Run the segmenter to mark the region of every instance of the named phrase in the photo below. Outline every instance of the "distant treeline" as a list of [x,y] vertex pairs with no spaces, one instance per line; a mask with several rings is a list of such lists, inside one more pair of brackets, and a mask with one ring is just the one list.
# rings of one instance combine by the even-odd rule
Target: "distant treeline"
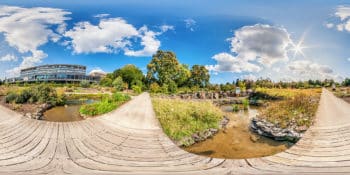
[[[290,82],[275,82],[269,79],[265,79],[261,78],[256,80],[238,79],[235,81],[224,84],[209,84],[210,74],[204,65],[194,65],[190,68],[188,65],[180,63],[177,58],[175,53],[170,51],[160,51],[153,55],[151,62],[147,66],[147,73],[145,76],[139,68],[131,64],[125,65],[125,66],[110,73],[100,81],[100,86],[113,87],[119,91],[127,89],[132,89],[137,92],[148,90],[154,93],[166,93],[187,92],[202,90],[219,91],[226,91],[235,90],[238,86],[241,90],[254,89],[259,87],[262,88],[293,88],[297,89],[304,88],[309,88],[330,87],[334,85],[339,86],[350,86],[350,78],[345,79],[342,83],[338,83],[331,79],[319,80],[314,80]],[[85,87],[89,86],[89,82],[81,82],[80,86]]]

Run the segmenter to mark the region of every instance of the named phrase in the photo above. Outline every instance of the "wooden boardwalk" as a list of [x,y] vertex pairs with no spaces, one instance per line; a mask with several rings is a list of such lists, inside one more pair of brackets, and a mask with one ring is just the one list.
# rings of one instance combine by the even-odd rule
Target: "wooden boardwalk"
[[150,98],[147,93],[142,94],[115,111],[100,117],[77,122],[70,122],[64,123],[40,121],[25,118],[14,112],[0,106],[0,174],[153,174],[259,174],[350,174],[350,105],[337,98],[325,90],[322,95],[319,109],[317,115],[316,124],[309,129],[304,136],[296,145],[284,152],[272,156],[261,158],[235,160],[215,159],[191,154],[177,147],[162,131],[154,115]]

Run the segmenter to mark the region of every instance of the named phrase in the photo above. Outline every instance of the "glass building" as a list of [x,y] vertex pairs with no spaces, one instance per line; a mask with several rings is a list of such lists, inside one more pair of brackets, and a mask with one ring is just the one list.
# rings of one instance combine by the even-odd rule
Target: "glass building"
[[27,68],[20,71],[20,77],[16,78],[15,79],[16,82],[41,82],[45,81],[60,82],[79,82],[85,80],[92,82],[97,82],[99,81],[101,77],[95,76],[90,76],[86,75],[86,66],[79,65],[59,64],[55,64],[53,65],[45,65]]

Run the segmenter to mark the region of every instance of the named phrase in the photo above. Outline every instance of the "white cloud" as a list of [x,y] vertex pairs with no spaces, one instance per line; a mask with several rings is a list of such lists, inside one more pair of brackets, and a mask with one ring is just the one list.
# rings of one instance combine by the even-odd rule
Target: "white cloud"
[[350,62],[350,58],[346,59]]
[[293,73],[295,73],[300,80],[317,79],[321,80],[324,79],[336,79],[340,78],[336,75],[334,74],[334,70],[330,67],[326,65],[323,65],[306,60],[298,60],[292,62],[288,65],[288,69]]
[[189,18],[184,20],[185,23],[185,27],[191,31],[193,32],[195,29],[196,24],[197,22],[193,19]]
[[336,26],[336,30],[341,31],[346,31],[350,32],[350,6],[338,6],[334,15],[340,20],[337,24],[329,23],[327,24],[334,24],[331,27],[326,25],[327,28],[333,28],[333,26]]
[[145,26],[141,28],[140,28],[139,32],[141,39],[141,44],[143,47],[143,49],[135,51],[134,50],[130,50],[127,48],[125,48],[125,55],[130,56],[150,56],[154,54],[159,48],[161,44],[159,40],[156,39],[156,36],[162,33],[158,33],[148,30],[149,29]]
[[269,66],[277,62],[282,61],[287,61],[288,59],[287,52],[290,45],[291,41],[289,34],[284,28],[271,26],[269,25],[255,24],[257,25],[243,27],[235,31],[234,37],[229,39],[231,42],[231,51],[237,54],[237,58],[254,61],[256,60],[260,63],[264,65]]
[[[155,32],[150,30],[145,26],[138,29],[121,18],[109,18],[107,19],[101,19],[98,25],[94,25],[88,22],[80,22],[76,24],[74,28],[66,32],[64,35],[65,36],[71,39],[65,42],[67,46],[72,48],[74,53],[78,54],[85,53],[115,53],[120,51],[124,51],[125,55],[132,56],[150,56],[156,52],[159,48],[161,44],[159,40],[156,37],[166,31],[170,30],[169,26],[163,28],[162,32]],[[132,50],[133,42],[138,39],[141,41],[140,44],[144,48],[137,50]]]
[[30,54],[30,56],[26,56],[22,58],[22,63],[17,67],[13,69],[8,71],[15,75],[19,73],[20,68],[32,66],[38,63],[47,56],[42,50],[38,50],[39,47],[43,45],[49,41],[58,41],[61,36],[51,29],[52,25],[58,27],[64,24],[64,21],[70,19],[65,16],[71,13],[61,9],[51,8],[38,7],[30,8],[24,8],[13,6],[0,6],[0,31],[4,36],[6,41],[10,46],[14,48],[21,54]]
[[171,25],[162,25],[158,28],[160,28],[161,32],[163,32],[163,33],[168,31],[171,30],[175,30],[175,27]]
[[287,31],[283,28],[270,26],[269,25],[255,24],[257,25],[243,27],[235,31],[233,38],[229,38],[229,41],[231,41],[231,50],[234,54],[224,53],[220,53],[213,56],[213,59],[218,62],[214,65],[207,65],[207,68],[212,71],[221,72],[233,72],[237,73],[246,72],[258,72],[262,70],[264,65],[268,67],[277,62],[282,61],[288,61],[287,51],[292,42]]
[[114,52],[127,46],[131,44],[128,39],[138,35],[138,32],[136,28],[130,24],[127,23],[124,19],[120,18],[111,18],[109,19],[101,19],[98,25],[94,25],[88,22],[80,22],[75,25],[74,28],[66,32],[65,32],[64,36],[71,38],[70,43],[73,49],[74,53],[80,54],[81,53],[96,53],[100,52],[109,53]]
[[337,11],[336,9],[335,15],[340,18],[341,21],[345,21],[345,20],[349,19],[350,15],[350,7],[348,6],[338,6]]
[[334,24],[332,23],[327,23],[324,25],[328,28],[333,28],[334,26]]
[[93,16],[93,17],[98,18],[104,18],[110,16],[110,14],[102,13],[103,14],[98,14]]
[[18,60],[17,56],[16,56],[13,54],[8,54],[2,57],[0,57],[0,62],[11,61],[17,61]]
[[261,69],[262,68],[257,65],[253,64],[246,60],[240,59],[228,53],[221,53],[214,55],[212,58],[217,61],[216,65],[206,65],[206,68],[211,71],[218,72],[232,72],[236,73],[247,72],[259,72]]

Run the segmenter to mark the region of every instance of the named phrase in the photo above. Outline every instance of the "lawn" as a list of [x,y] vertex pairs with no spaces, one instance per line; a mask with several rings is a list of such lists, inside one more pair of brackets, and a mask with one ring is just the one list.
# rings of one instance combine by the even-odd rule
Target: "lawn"
[[192,101],[176,99],[165,99],[156,97],[152,99],[153,105],[156,115],[160,122],[162,126],[165,133],[173,140],[178,141],[185,137],[190,136],[196,132],[203,131],[210,128],[218,128],[218,125],[224,115],[220,109],[214,105],[209,101]]

